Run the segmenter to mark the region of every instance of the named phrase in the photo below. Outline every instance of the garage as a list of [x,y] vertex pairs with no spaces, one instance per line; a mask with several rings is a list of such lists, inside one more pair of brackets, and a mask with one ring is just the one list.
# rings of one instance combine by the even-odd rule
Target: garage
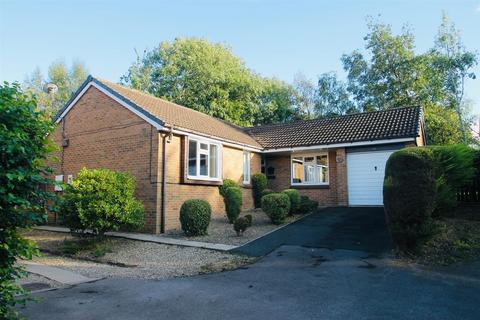
[[383,183],[386,163],[389,157],[395,150],[384,150],[382,151],[354,152],[347,153],[347,176],[348,194],[349,206],[383,206]]

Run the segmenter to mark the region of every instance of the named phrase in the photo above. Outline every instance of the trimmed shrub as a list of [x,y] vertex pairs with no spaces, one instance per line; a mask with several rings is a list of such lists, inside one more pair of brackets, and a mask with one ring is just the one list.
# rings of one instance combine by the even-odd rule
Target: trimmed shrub
[[235,220],[233,227],[237,234],[237,236],[241,236],[251,225],[252,221],[252,216],[250,215],[246,215],[245,217],[241,217]]
[[253,175],[252,174],[251,180],[252,178],[252,189],[254,201],[254,207],[257,208],[261,207],[261,203],[262,193],[267,187],[268,182],[266,177],[265,174],[261,173],[257,173]]
[[285,194],[289,197],[290,201],[290,205],[291,203],[289,214],[292,215],[298,213],[299,213],[300,206],[301,202],[301,196],[298,190],[292,189],[287,189],[281,192]]
[[219,192],[222,197],[225,198],[227,188],[234,187],[240,188],[240,185],[236,182],[230,179],[225,179],[224,181],[223,179],[223,183],[220,187],[219,185]]
[[435,231],[435,225],[431,215],[435,207],[436,189],[436,183],[434,174],[433,155],[432,150],[425,148],[406,148],[392,154],[387,162],[385,176],[383,194],[387,225],[397,249],[406,252],[417,252],[421,245],[431,237]]
[[245,217],[248,221],[249,222],[249,226],[251,226],[253,221],[253,216],[250,214],[246,215],[245,216]]
[[301,196],[301,200],[299,208],[299,213],[304,214],[309,213],[315,211],[318,207],[319,204],[318,201],[311,200],[308,196]]
[[197,236],[206,235],[207,231],[211,218],[211,208],[210,204],[206,201],[201,199],[192,199],[184,202],[181,207],[180,212],[180,219],[181,227],[184,232],[187,236]]
[[439,146],[431,147],[434,161],[435,176],[437,180],[437,194],[434,215],[439,216],[452,211],[457,205],[457,190],[466,185],[471,181],[475,175],[476,170],[474,164],[476,155],[473,149],[464,145],[451,145],[447,146]]
[[135,181],[134,177],[127,173],[116,172],[105,169],[95,169],[91,170],[83,168],[78,174],[70,186],[65,189],[64,195],[61,201],[59,211],[66,225],[74,231],[79,230],[91,229],[96,235],[102,235],[106,232],[122,229],[135,229],[140,228],[143,224],[143,206],[141,202],[134,197],[135,185]]
[[266,189],[262,191],[261,196],[262,197],[269,194],[274,193],[276,193],[272,190],[270,189]]
[[287,194],[283,193],[274,193],[266,195],[262,198],[262,209],[267,215],[271,220],[273,224],[280,224],[284,222],[287,215],[288,215],[290,208],[290,199]]
[[224,200],[226,212],[227,217],[230,223],[232,223],[237,219],[240,214],[242,206],[242,192],[240,188],[236,187],[230,187],[226,189],[225,194]]

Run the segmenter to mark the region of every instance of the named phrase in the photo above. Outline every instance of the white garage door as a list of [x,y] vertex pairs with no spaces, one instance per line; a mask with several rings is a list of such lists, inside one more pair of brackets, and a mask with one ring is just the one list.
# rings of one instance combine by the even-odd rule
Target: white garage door
[[374,205],[383,205],[383,184],[386,162],[390,156],[394,151],[388,150],[390,151],[378,151],[354,153],[347,153],[347,177],[349,205],[351,206]]

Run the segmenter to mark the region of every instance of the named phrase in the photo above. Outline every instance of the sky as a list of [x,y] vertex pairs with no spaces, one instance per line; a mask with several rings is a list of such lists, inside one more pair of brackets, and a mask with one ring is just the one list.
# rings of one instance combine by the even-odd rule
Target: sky
[[[406,24],[412,29],[416,37],[416,50],[419,54],[431,48],[444,11],[460,31],[464,43],[467,49],[480,52],[480,0],[427,1],[423,0],[403,1],[392,1],[388,0],[350,1],[222,0],[134,1],[106,0],[90,1],[58,0],[42,1],[0,0],[0,81],[23,81],[38,66],[45,74],[49,64],[58,59],[64,59],[67,64],[77,60],[83,62],[92,75],[115,81],[119,80],[136,58],[135,49],[140,53],[156,46],[162,41],[172,41],[177,37],[202,37],[214,42],[221,42],[231,47],[234,53],[243,59],[248,67],[263,76],[276,77],[291,83],[299,71],[314,81],[323,72],[335,71],[342,78],[346,77],[339,57],[365,47],[363,38],[367,32],[366,20],[370,16],[391,25],[396,33]],[[466,83],[466,96],[474,101],[474,113],[480,114],[480,66],[474,70],[479,78]]]

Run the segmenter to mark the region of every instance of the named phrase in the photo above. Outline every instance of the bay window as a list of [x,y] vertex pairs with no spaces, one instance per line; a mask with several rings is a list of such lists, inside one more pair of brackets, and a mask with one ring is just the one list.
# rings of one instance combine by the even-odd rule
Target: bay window
[[220,146],[214,143],[193,138],[189,138],[188,143],[188,178],[200,180],[220,180],[220,151]]
[[321,154],[303,155],[293,155],[291,159],[291,181],[292,185],[327,185],[329,182],[328,156],[325,152]]

